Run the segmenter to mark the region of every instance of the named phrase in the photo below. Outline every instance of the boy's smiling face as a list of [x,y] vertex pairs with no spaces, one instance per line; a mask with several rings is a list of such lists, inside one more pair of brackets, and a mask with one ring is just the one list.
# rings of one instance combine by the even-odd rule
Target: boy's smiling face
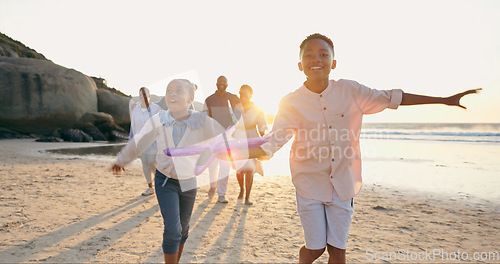
[[309,80],[315,80],[328,79],[330,71],[335,68],[336,64],[332,48],[327,44],[327,42],[321,39],[311,39],[306,43],[302,52],[300,55],[299,70],[304,72],[308,79]]

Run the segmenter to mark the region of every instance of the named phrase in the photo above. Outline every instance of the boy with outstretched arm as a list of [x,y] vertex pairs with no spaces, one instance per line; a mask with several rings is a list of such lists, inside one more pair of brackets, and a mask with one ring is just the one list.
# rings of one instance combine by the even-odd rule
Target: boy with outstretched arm
[[[442,104],[464,108],[460,103],[460,99],[467,94],[477,93],[480,89],[469,90],[449,97],[432,97],[405,93],[401,90],[375,90],[350,80],[329,80],[329,74],[336,66],[333,43],[329,38],[320,34],[314,34],[307,37],[300,45],[300,61],[297,66],[306,76],[306,80],[300,88],[282,98],[274,122],[271,140],[258,147],[249,150],[250,158],[268,159],[295,135],[290,155],[290,165],[292,180],[296,189],[297,209],[304,232],[305,244],[299,251],[299,263],[311,263],[323,254],[326,248],[329,254],[328,263],[344,263],[347,240],[353,212],[353,198],[359,193],[362,184],[361,173],[361,155],[359,147],[359,138],[363,114],[375,114],[387,108],[397,109],[399,105]],[[232,150],[232,159],[248,158],[242,154]]]

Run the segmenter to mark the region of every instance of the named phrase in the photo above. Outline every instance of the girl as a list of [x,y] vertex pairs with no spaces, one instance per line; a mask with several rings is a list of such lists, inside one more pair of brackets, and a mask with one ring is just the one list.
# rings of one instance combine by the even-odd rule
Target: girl
[[194,99],[195,86],[189,81],[184,79],[174,79],[167,85],[165,100],[169,110],[162,110],[147,121],[140,133],[135,136],[119,153],[111,170],[116,174],[124,170],[124,166],[133,160],[153,143],[157,142],[155,185],[155,192],[164,222],[163,242],[162,246],[166,263],[178,263],[182,253],[184,244],[188,237],[189,223],[195,201],[197,184],[194,174],[194,168],[197,160],[197,156],[183,157],[169,157],[162,153],[166,147],[183,147],[193,145],[208,140],[223,131],[218,123],[203,113],[188,109]]

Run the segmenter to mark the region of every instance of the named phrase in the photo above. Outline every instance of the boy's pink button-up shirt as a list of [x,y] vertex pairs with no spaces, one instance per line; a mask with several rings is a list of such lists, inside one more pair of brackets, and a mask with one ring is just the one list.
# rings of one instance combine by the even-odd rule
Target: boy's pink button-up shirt
[[307,89],[304,85],[295,91],[287,95],[281,100],[278,113],[275,118],[273,126],[273,138],[261,147],[269,158],[295,135],[290,155],[290,166],[293,183],[297,191],[302,197],[331,203],[334,189],[342,201],[352,198],[358,194],[362,186],[361,167],[361,154],[359,146],[359,139],[363,115],[376,113],[388,108],[397,109],[402,100],[402,90],[375,90],[350,80],[330,80],[329,86],[320,94],[315,93]]

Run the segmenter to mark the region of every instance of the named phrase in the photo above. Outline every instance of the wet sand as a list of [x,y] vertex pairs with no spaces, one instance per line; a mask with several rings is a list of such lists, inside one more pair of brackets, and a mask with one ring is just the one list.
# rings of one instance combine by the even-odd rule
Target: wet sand
[[[162,262],[161,242],[163,225],[155,196],[139,196],[145,188],[145,181],[138,160],[129,165],[125,174],[116,177],[109,171],[113,158],[100,156],[68,156],[38,152],[48,148],[61,148],[96,145],[91,143],[39,143],[28,140],[0,140],[0,237],[0,263],[37,262],[79,262],[128,262]],[[449,199],[416,192],[408,193],[371,183],[365,185],[360,195],[355,198],[355,211],[348,244],[347,262],[458,262],[455,252],[469,257],[469,262],[477,262],[473,257],[482,257],[485,263],[500,262],[499,256],[486,253],[499,251],[500,207],[495,203],[482,200]],[[230,203],[223,205],[206,196],[207,187],[200,187],[191,222],[191,231],[180,262],[231,263],[251,262],[258,263],[296,262],[299,248],[304,242],[295,203],[295,190],[288,175],[256,177],[252,194],[254,205],[248,206],[236,198],[239,190],[234,174],[231,173],[227,197]],[[326,252],[317,262],[322,264],[328,260]],[[426,251],[434,254],[423,255]]]

